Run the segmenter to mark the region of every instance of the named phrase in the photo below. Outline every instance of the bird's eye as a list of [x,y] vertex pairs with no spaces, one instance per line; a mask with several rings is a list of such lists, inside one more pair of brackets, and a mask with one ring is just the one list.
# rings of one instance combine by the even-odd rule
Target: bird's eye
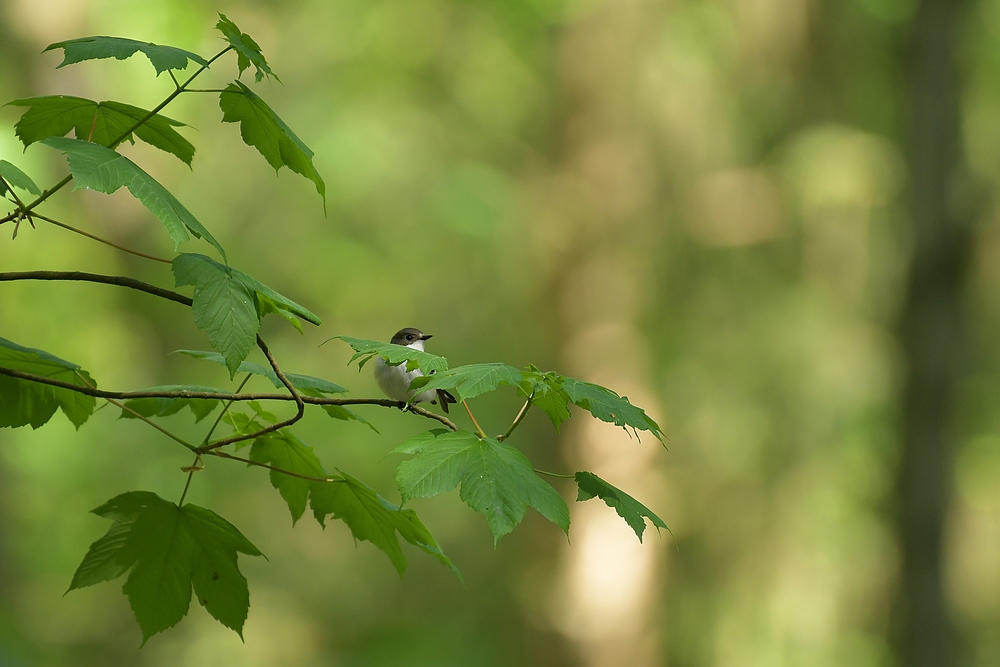
[[408,334],[407,336],[406,334],[406,339],[409,340],[413,340],[414,336],[412,334]]

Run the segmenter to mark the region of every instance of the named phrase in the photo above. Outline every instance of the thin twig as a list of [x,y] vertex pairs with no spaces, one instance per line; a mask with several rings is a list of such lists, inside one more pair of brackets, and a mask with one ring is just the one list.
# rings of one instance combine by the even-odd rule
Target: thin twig
[[532,403],[534,392],[532,392],[516,416],[510,427],[508,429],[504,434],[497,437],[498,442],[502,442],[506,440],[520,423],[527,413]]
[[274,466],[249,459],[233,455],[221,450],[213,450],[205,452],[207,454],[223,458],[242,462],[251,465],[265,468],[279,473],[298,478],[315,482],[334,483],[341,483],[345,481],[341,478],[321,478],[308,476],[279,468]]
[[199,453],[210,452],[232,443],[254,439],[262,435],[280,430],[297,422],[304,416],[304,402],[299,394],[281,370],[273,356],[261,337],[257,335],[257,345],[265,355],[276,375],[290,393],[297,406],[296,414],[286,420],[268,426],[253,433],[236,435],[214,442],[204,444],[198,448]]
[[467,403],[465,400],[460,401],[464,407],[477,430],[477,435],[481,438],[487,438],[487,436],[477,421]]
[[35,212],[31,214],[31,217],[43,220],[57,226],[84,236],[127,253],[155,261],[168,264],[172,264],[171,260],[147,254],[133,250],[71,226]]
[[575,475],[568,475],[549,472],[535,468],[533,468],[534,472],[544,475],[557,478],[568,479],[575,479]]
[[[123,410],[128,412],[134,416],[190,450],[196,451],[196,447],[168,431],[140,413],[116,400],[108,398],[107,402]],[[82,373],[74,368],[74,373],[78,379],[91,389],[95,389],[93,386]]]

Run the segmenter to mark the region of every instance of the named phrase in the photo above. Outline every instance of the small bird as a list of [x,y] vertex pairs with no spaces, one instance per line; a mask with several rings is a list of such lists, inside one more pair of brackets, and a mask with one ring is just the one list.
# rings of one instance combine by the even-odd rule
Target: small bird
[[[375,378],[381,390],[390,398],[410,404],[425,402],[435,404],[439,401],[445,413],[449,412],[448,403],[456,403],[456,398],[443,389],[425,391],[416,395],[409,389],[411,381],[424,374],[418,369],[407,371],[405,362],[394,366],[388,364],[381,356],[375,360]],[[424,351],[424,342],[433,336],[414,328],[403,328],[391,338],[391,343]]]

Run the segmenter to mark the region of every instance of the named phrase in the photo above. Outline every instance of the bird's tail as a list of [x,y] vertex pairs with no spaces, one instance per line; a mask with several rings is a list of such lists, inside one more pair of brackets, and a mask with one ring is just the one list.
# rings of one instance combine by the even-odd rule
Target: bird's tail
[[449,403],[458,403],[455,397],[447,391],[442,389],[438,389],[437,392],[440,404],[443,410],[446,414],[450,412],[448,407]]

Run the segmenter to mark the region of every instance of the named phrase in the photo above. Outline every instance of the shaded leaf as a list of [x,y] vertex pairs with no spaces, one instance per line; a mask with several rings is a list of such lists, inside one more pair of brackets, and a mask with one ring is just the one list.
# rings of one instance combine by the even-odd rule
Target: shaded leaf
[[229,19],[223,14],[219,13],[220,19],[216,26],[237,53],[238,59],[238,66],[240,75],[252,64],[255,68],[255,79],[258,83],[265,75],[272,76],[277,80],[281,81],[269,67],[258,45],[248,34],[244,33]]
[[260,324],[253,294],[232,268],[212,261],[202,255],[182,254],[174,258],[172,265],[176,286],[194,285],[192,310],[196,326],[206,332],[213,347],[222,353],[232,378],[255,343]]
[[554,489],[535,474],[529,461],[521,452],[492,438],[482,439],[470,432],[434,430],[411,438],[392,451],[396,453],[416,454],[414,458],[400,464],[397,471],[397,483],[404,501],[414,497],[429,497],[451,490],[461,483],[460,498],[475,510],[484,513],[496,540],[508,533],[522,520],[527,506],[531,506],[568,533],[570,519],[566,503]]
[[159,219],[175,242],[175,248],[190,237],[188,232],[209,242],[225,257],[225,252],[216,240],[201,224],[170,192],[131,161],[113,150],[90,142],[58,137],[49,137],[41,142],[67,154],[70,171],[76,182],[75,189],[87,188],[110,194],[124,186]]
[[342,336],[336,336],[327,340],[339,339],[345,342],[354,349],[355,353],[348,363],[352,363],[359,358],[359,371],[370,360],[376,356],[381,356],[390,365],[397,365],[406,361],[408,372],[418,368],[427,375],[446,370],[448,366],[445,358],[408,347],[394,344]]
[[114,522],[107,533],[92,544],[73,577],[69,591],[116,578],[129,571],[129,575],[123,587],[145,639],[176,624],[187,614],[193,585],[199,601],[214,618],[241,635],[249,605],[249,595],[246,581],[237,567],[238,553],[256,556],[263,555],[236,528],[210,510],[189,504],[182,508],[149,492],[129,492],[112,499],[92,512]]
[[[94,398],[71,390],[37,383],[6,376],[0,376],[0,427],[18,427],[30,424],[34,430],[47,423],[58,407],[78,429],[93,413],[96,403]],[[0,338],[0,366],[18,371],[61,381],[82,387],[98,385],[88,374],[77,365],[40,350],[20,346],[4,338]]]
[[223,122],[239,122],[241,135],[245,144],[255,147],[276,171],[283,165],[312,181],[325,203],[325,184],[312,163],[313,153],[275,113],[264,101],[240,81],[234,81],[220,95],[220,107],[224,113]]
[[[210,414],[218,405],[219,399],[200,399],[180,397],[173,398],[163,397],[141,398],[129,399],[124,402],[124,406],[145,417],[162,417],[176,414],[186,407],[194,414],[196,423],[200,421]],[[229,392],[211,387],[188,385],[169,385],[149,388],[144,391],[171,392],[211,392],[224,394]],[[132,419],[138,418],[128,410],[123,409],[119,418]]]
[[[291,373],[285,373],[285,376],[294,387],[308,394],[308,390],[314,390],[322,394],[340,394],[348,392],[345,388],[327,380],[310,376]],[[237,369],[237,373],[250,373],[263,376],[270,380],[275,387],[280,388],[285,387],[271,368],[254,363],[243,361]],[[214,362],[226,367],[226,360],[219,354],[215,352],[188,350],[176,351],[190,357]]]
[[460,401],[493,391],[501,385],[517,386],[522,380],[522,374],[517,368],[501,363],[487,363],[461,366],[436,373],[415,378],[410,388],[425,391],[436,389],[450,390]]
[[313,484],[311,504],[316,519],[323,525],[328,514],[345,522],[356,539],[370,542],[387,554],[401,576],[408,565],[397,538],[397,533],[405,540],[431,555],[461,578],[458,571],[443,553],[440,547],[412,509],[403,509],[390,502],[362,483],[341,471],[341,483]]
[[[5,160],[0,160],[0,176],[11,186],[19,188],[37,196],[41,195],[41,191],[31,178],[13,164]],[[4,194],[4,190],[0,190],[0,194]],[[3,183],[0,183],[1,188]]]
[[[286,471],[315,478],[326,478],[327,476],[313,450],[286,430],[262,436],[253,441],[249,458],[254,461],[269,464]],[[269,474],[271,485],[277,489],[288,505],[294,525],[305,511],[311,487],[311,481],[271,470]]]
[[610,507],[614,508],[619,515],[626,521],[636,534],[640,542],[646,526],[644,517],[648,518],[655,527],[669,530],[666,524],[650,510],[623,491],[590,472],[581,471],[574,474],[578,485],[578,494],[577,501],[585,501],[598,496]]
[[537,407],[545,413],[558,431],[561,423],[570,418],[571,414],[568,407],[569,397],[562,386],[563,377],[553,372],[541,372],[533,366],[524,375],[524,379],[519,387],[520,393],[526,397],[532,396],[532,406]]
[[92,59],[114,58],[123,60],[141,51],[149,60],[156,70],[157,76],[166,70],[184,70],[190,60],[204,66],[208,65],[207,61],[197,54],[176,47],[157,45],[152,43],[123,38],[103,36],[91,36],[50,44],[43,52],[60,48],[64,49],[64,59],[56,68]]

